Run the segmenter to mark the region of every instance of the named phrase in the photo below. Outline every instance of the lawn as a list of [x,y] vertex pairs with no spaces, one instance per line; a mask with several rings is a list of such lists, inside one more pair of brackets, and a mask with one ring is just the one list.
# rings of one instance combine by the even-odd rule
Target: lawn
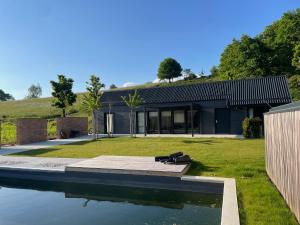
[[269,180],[265,172],[264,153],[264,140],[260,139],[255,140],[237,139],[220,139],[162,138],[131,138],[123,137],[121,138],[109,138],[88,142],[84,142],[38,150],[30,151],[14,155],[53,157],[71,157],[75,158],[90,157],[94,157],[100,155],[126,155],[149,156],[168,154],[175,151],[182,151],[192,157],[194,162],[188,173],[194,175],[228,177],[236,177],[241,221],[241,225],[297,225],[296,219],[290,211],[279,193]]

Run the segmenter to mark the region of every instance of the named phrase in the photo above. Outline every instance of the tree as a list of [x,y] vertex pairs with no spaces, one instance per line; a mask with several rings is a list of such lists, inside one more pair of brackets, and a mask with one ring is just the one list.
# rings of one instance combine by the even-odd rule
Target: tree
[[166,78],[169,82],[174,78],[179,77],[181,76],[182,68],[181,66],[175,59],[171,58],[166,58],[160,63],[157,76],[161,80],[165,80]]
[[110,87],[110,89],[114,89],[118,87],[114,84],[111,84]]
[[300,72],[300,42],[299,44],[295,46],[294,51],[292,62],[292,65],[297,69],[295,70],[299,70]]
[[33,84],[29,87],[27,96],[24,98],[30,99],[37,98],[41,97],[42,93],[42,89],[40,85],[39,84],[35,85]]
[[63,75],[58,75],[58,82],[52,81],[50,81],[52,88],[52,96],[54,97],[52,105],[53,106],[57,108],[62,109],[62,117],[66,117],[66,109],[68,106],[72,106],[76,101],[77,95],[72,92],[73,83],[73,79],[69,78],[67,78]]
[[250,37],[244,34],[240,40],[234,40],[231,44],[227,46],[221,56],[218,74],[220,79],[226,80],[231,79],[238,79],[250,77],[265,76],[269,75],[269,63],[267,55],[268,51],[269,51],[260,40]]
[[198,77],[194,72],[193,73],[191,69],[184,69],[183,72],[184,80],[192,80],[198,78]]
[[292,65],[292,62],[295,46],[300,43],[300,9],[296,9],[298,10],[288,12],[283,15],[280,20],[275,21],[271,25],[267,26],[263,33],[259,35],[260,40],[269,48],[272,49],[272,54],[268,57],[270,57],[271,63],[270,68],[272,75],[277,75],[282,74],[290,76],[290,75],[295,74],[295,66]]
[[217,78],[218,76],[218,68],[215,66],[213,66],[210,70],[210,77],[213,78]]
[[1,88],[0,91],[0,101],[3,101],[14,100],[14,97],[11,95],[7,93],[5,93]]
[[267,26],[263,32],[256,37],[252,38],[246,35],[242,35],[241,40],[235,40],[229,45],[225,49],[221,56],[219,68],[219,77],[222,79],[237,79],[251,77],[277,75],[284,75],[291,76],[299,72],[299,67],[298,69],[300,51],[297,46],[300,42],[300,9],[288,12],[283,15],[280,20],[275,21],[271,25]]
[[292,98],[294,101],[299,100],[300,100],[300,75],[294,75],[289,78],[289,85],[290,91]]
[[98,130],[96,129],[97,125],[96,120],[96,116],[97,110],[99,110],[101,106],[100,97],[101,99],[102,94],[101,89],[105,87],[105,85],[101,83],[100,78],[94,75],[93,74],[90,78],[90,82],[86,82],[87,86],[86,88],[87,92],[88,93],[83,96],[83,100],[82,105],[84,110],[92,114],[93,134],[94,139],[96,138],[96,134]]
[[122,99],[125,104],[129,107],[130,111],[129,117],[130,121],[130,134],[132,138],[135,133],[135,122],[136,120],[134,111],[143,101],[140,96],[140,94],[139,96],[136,89],[134,93],[135,94],[130,94],[127,96],[121,96]]

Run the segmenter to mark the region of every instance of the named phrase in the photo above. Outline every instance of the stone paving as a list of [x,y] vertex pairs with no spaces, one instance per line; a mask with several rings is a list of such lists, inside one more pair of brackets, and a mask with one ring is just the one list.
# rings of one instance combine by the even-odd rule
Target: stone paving
[[168,176],[175,176],[179,177],[183,175],[188,169],[190,165],[182,165],[166,164],[159,162],[155,162],[154,157],[147,157],[125,156],[100,156],[95,158],[89,159],[71,164],[66,166],[66,171],[88,172],[103,173],[127,174],[136,175],[145,175]]
[[60,171],[92,173],[108,173],[121,174],[142,175],[165,176],[172,176],[179,177],[185,174],[189,167],[189,165],[182,165],[166,164],[159,162],[155,162],[154,157],[117,156],[101,156],[90,159],[79,158],[81,159],[69,158],[57,158],[35,157],[20,157],[0,156],[0,170],[3,169],[15,170],[19,171],[22,170],[45,171]]
[[1,147],[0,151],[0,155],[7,155],[22,152],[30,150],[33,150],[47,148],[54,146],[68,144],[84,141],[87,141],[92,139],[92,136],[84,136],[80,137],[67,139],[63,139],[47,140],[49,141],[35,143],[23,145],[18,145],[5,147]]
[[65,171],[65,167],[70,164],[76,163],[85,160],[85,159],[62,158],[56,158],[34,157],[18,157],[0,156],[0,170],[2,169],[19,170],[28,170],[49,171]]

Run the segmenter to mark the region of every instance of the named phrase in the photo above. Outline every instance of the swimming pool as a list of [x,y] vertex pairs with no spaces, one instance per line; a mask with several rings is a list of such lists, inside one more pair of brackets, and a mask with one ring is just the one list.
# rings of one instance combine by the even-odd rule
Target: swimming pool
[[61,182],[37,181],[13,179],[6,178],[0,180],[0,224],[11,225],[28,225],[50,225],[54,224],[75,225],[87,224],[92,225],[100,224],[105,225],[188,225],[221,225],[222,201],[223,194],[215,194],[186,191],[133,187],[124,187],[90,184],[67,183]]

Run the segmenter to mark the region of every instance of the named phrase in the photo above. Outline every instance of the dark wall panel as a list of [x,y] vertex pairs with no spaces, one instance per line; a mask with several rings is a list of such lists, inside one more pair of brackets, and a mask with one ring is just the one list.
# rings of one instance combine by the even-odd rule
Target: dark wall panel
[[114,115],[114,133],[119,134],[128,134],[130,133],[130,129],[129,112],[115,112]]
[[202,108],[201,111],[201,133],[204,134],[214,134],[215,132],[215,123],[214,112],[214,108]]
[[247,108],[245,107],[243,108],[232,108],[231,111],[230,119],[231,121],[230,133],[233,134],[242,134],[243,130],[242,129],[242,123],[245,117],[247,117]]

